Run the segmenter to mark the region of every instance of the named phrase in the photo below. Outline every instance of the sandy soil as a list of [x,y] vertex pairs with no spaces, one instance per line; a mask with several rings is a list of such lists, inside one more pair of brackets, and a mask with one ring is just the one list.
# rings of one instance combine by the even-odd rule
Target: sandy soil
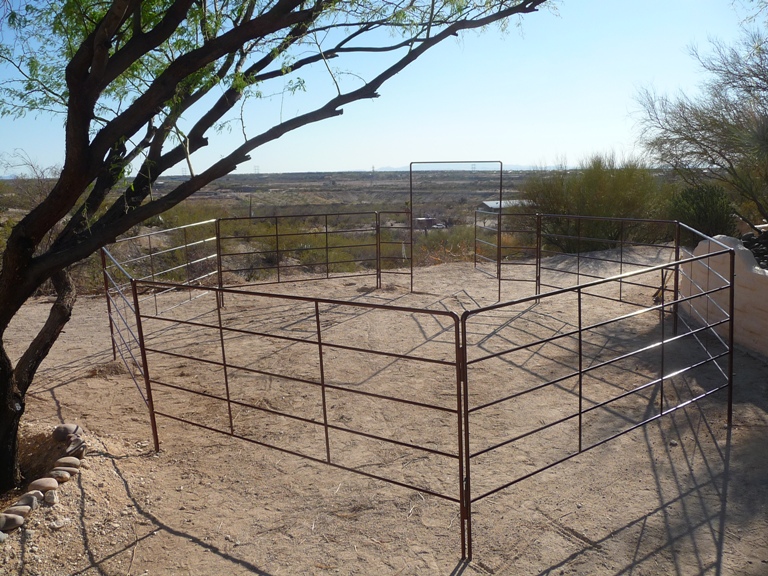
[[[159,420],[162,451],[153,453],[148,413],[132,380],[112,359],[104,299],[81,297],[72,320],[46,362],[28,399],[23,438],[26,445],[44,444],[52,427],[64,421],[82,425],[91,450],[81,475],[60,487],[60,504],[34,511],[24,528],[11,533],[0,547],[0,575],[237,574],[740,574],[754,576],[768,574],[768,436],[768,386],[765,359],[736,350],[734,427],[726,430],[724,395],[719,394],[619,438],[473,504],[473,562],[460,560],[457,504],[164,418]],[[370,292],[371,279],[345,279],[322,284],[323,295],[456,310],[494,302],[497,285],[463,265],[442,265],[418,272],[414,295],[397,286]],[[551,436],[493,464],[478,464],[478,489],[536,463],[567,440]],[[478,421],[475,448],[526,421],[545,417],[558,403],[534,402],[515,415],[495,413],[486,421]],[[347,323],[337,337],[395,345],[418,337],[405,322],[396,330],[381,330],[381,322],[372,317]],[[451,423],[417,421],[405,410],[386,415],[388,429],[418,442],[450,437]],[[13,328],[12,342],[19,346],[46,315],[46,301],[31,302]],[[153,376],[206,384],[204,370],[167,361],[157,364]],[[414,482],[431,465],[392,452],[389,467]],[[543,350],[513,362],[530,377],[563,350]],[[595,349],[620,348],[623,340],[646,337],[642,327],[624,334],[595,334]],[[296,448],[313,449],[306,437],[291,427],[267,432]],[[362,407],[354,414],[339,400],[337,418],[375,419],[381,415]],[[544,311],[509,339],[550,324],[552,313]],[[255,322],[246,303],[233,301],[226,304],[233,317]],[[369,382],[380,366],[350,366],[335,377],[359,373]],[[605,373],[603,380],[618,386],[642,367],[633,366],[620,373]],[[271,402],[302,408],[301,398],[288,397],[276,387]],[[401,380],[410,382],[416,400],[426,384],[406,369]],[[347,455],[351,467],[370,465],[350,444]],[[194,402],[173,407],[189,417],[200,416]],[[440,474],[432,487],[450,490],[452,480]],[[612,425],[607,413],[596,420],[589,431]],[[492,383],[504,367],[493,365],[485,376]],[[477,373],[477,402],[482,402],[484,376]],[[290,288],[291,293],[318,291],[298,284]],[[296,357],[275,356],[277,364],[296,362]],[[637,406],[625,406],[629,415],[650,398],[641,397]],[[606,303],[595,299],[594,312],[598,315]],[[425,392],[440,399],[440,389]],[[430,328],[421,322],[422,339]],[[249,351],[264,356],[274,351]],[[248,423],[246,413],[237,422]]]

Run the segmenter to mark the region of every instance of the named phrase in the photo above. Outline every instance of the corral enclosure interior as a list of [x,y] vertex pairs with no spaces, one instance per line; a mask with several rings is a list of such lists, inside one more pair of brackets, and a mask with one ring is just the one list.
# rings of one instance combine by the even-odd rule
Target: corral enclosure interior
[[[693,259],[679,244],[681,225],[668,222],[618,221],[618,236],[597,237],[594,219],[503,213],[485,218],[476,234],[495,247],[480,262],[451,264],[450,280],[440,292],[419,290],[419,268],[413,269],[411,217],[382,220],[400,229],[392,264],[382,264],[380,216],[375,214],[373,228],[358,229],[359,219],[328,241],[328,215],[315,215],[305,231],[293,224],[283,239],[278,218],[267,233],[262,221],[248,221],[263,232],[237,235],[240,248],[258,269],[227,266],[226,244],[234,238],[218,220],[173,231],[174,241],[148,234],[105,252],[105,274],[115,352],[134,367],[138,385],[150,407],[152,419],[171,418],[419,491],[458,504],[461,557],[472,556],[472,504],[635,428],[714,393],[731,395],[731,310],[697,318],[690,303],[731,289],[731,279],[712,274],[707,286],[690,286],[686,295],[679,288],[693,266],[708,268],[713,258],[731,258],[730,252],[714,241],[708,254]],[[162,254],[180,253],[178,265],[155,265]],[[323,278],[350,278],[328,295]],[[591,250],[567,252],[562,247],[565,238]],[[146,264],[147,252],[156,254],[149,275],[135,272]],[[362,245],[373,257],[348,256]],[[326,254],[304,263],[302,251]],[[498,286],[496,298],[487,298],[487,284]],[[522,251],[516,245],[522,233],[530,237]],[[327,256],[340,246],[346,260]]]

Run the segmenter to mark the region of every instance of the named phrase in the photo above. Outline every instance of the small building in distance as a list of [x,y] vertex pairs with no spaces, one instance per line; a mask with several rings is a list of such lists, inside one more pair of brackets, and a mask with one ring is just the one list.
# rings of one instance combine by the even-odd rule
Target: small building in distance
[[437,222],[436,218],[430,217],[418,217],[414,219],[414,228],[419,229],[427,229],[431,228],[435,226]]
[[478,210],[485,212],[498,213],[511,209],[525,206],[528,202],[522,199],[502,200],[504,201],[493,200],[483,201]]

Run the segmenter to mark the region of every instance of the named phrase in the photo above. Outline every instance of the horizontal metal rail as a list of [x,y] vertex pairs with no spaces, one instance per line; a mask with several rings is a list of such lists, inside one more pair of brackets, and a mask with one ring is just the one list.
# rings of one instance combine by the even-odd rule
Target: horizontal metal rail
[[[671,221],[475,212],[475,267],[498,280],[499,302],[467,311],[460,316],[450,311],[253,291],[252,287],[275,282],[267,279],[230,288],[223,287],[223,274],[263,274],[282,282],[375,275],[378,288],[383,274],[410,274],[413,291],[413,220],[411,211],[392,211],[235,218],[205,221],[216,228],[216,236],[187,243],[187,225],[183,245],[154,250],[152,244],[161,231],[146,233],[148,254],[122,261],[105,250],[103,264],[111,327],[114,353],[136,366],[146,388],[142,395],[150,410],[155,448],[160,449],[156,417],[168,418],[459,504],[463,557],[472,557],[471,504],[727,388],[729,424],[732,410],[733,336],[733,250],[714,239],[708,254],[681,257],[679,244],[653,244],[626,233],[634,226],[667,226],[679,238],[680,230],[697,231]],[[457,482],[445,490],[442,475],[403,481],[385,461],[375,460],[382,470],[372,473],[344,462],[344,438],[355,437],[375,451],[379,445],[426,454],[454,468]],[[498,458],[501,450],[564,426],[579,426],[574,446],[536,463],[536,470],[493,475],[478,495],[472,496],[472,470]],[[438,330],[423,334],[424,342],[407,350],[365,345],[341,338],[346,321],[374,310],[383,314],[381,321],[393,331],[399,330],[397,314],[437,319]],[[336,402],[353,402],[356,397],[385,410],[425,412],[447,425],[434,429],[437,435],[425,441],[357,421],[341,422],[328,407],[328,394]],[[472,437],[477,446],[471,451],[470,439],[475,423],[498,413],[505,417],[529,394],[547,395],[550,390],[572,402],[549,418],[484,443],[481,431]],[[239,314],[222,314],[224,297],[247,303],[261,298],[290,307],[306,303],[308,312],[298,314],[305,337],[239,325]],[[514,353],[537,354],[549,343],[556,354],[540,359],[557,367],[557,377],[515,391],[517,362]],[[283,386],[306,387],[310,399],[293,409],[259,404],[250,398],[249,385],[276,380]],[[554,334],[542,337],[533,328],[523,328],[525,343],[504,332],[561,298],[578,299],[567,311],[553,305],[563,323]],[[162,357],[184,364],[199,363],[203,373],[216,373],[216,390],[194,388],[168,374],[153,375],[150,362]],[[440,397],[413,395],[408,387],[396,387],[387,372],[412,361],[440,375],[429,380],[441,390]],[[283,417],[296,426],[322,430],[305,453],[286,442],[245,435],[242,430],[266,431]],[[266,353],[299,350],[301,372],[291,364],[260,365],[259,355],[237,356],[228,347],[252,338]],[[370,389],[359,389],[357,380],[328,378],[338,353],[372,369]],[[657,326],[661,334],[643,342],[607,344],[615,325]],[[726,383],[689,390],[690,394],[664,394],[666,384],[694,379],[701,369],[713,372]],[[615,248],[617,256],[595,253],[563,253],[545,244],[558,238]],[[586,319],[581,310],[587,297],[638,308],[619,309],[607,319]],[[591,238],[580,233],[587,220],[617,222],[619,238]],[[535,283],[533,294],[510,302],[501,302],[501,281]],[[670,252],[670,261],[650,266],[630,249],[651,247]],[[210,331],[211,337],[194,343],[206,353],[187,351],[177,332]],[[577,234],[549,234],[541,225],[558,219],[573,219]],[[207,403],[220,404],[220,428],[198,421]],[[672,345],[677,351],[689,339],[697,354],[665,365]],[[582,419],[609,418],[607,428],[585,436]],[[644,289],[658,289],[659,302],[647,306],[630,298]],[[643,364],[658,370],[631,368],[631,380],[620,385],[614,380],[624,364]],[[492,367],[510,375],[497,382],[483,380],[486,363],[496,360]],[[716,285],[699,286],[692,276],[693,267],[703,267]],[[207,295],[210,307],[186,316],[184,306]],[[193,269],[203,271],[181,283],[157,279]],[[731,258],[731,274],[719,274],[712,266],[713,258]],[[375,256],[332,261],[330,254],[375,251]],[[705,298],[716,316],[705,317],[692,304]],[[179,408],[163,409],[167,399],[192,394]],[[232,411],[259,414],[259,420],[235,421]],[[407,217],[407,224],[381,225],[387,216]],[[692,292],[683,296],[678,289],[681,277],[691,284]],[[562,256],[566,266],[552,266],[543,257]],[[358,267],[363,271],[330,273],[333,266]],[[584,381],[601,385],[595,394],[585,394]],[[217,287],[196,286],[218,274]],[[182,248],[184,264],[169,263]],[[605,277],[587,265],[609,267]],[[323,237],[321,247],[299,242],[304,236],[313,243]],[[154,314],[140,310],[154,299]],[[201,255],[200,250],[215,244],[214,253]],[[576,277],[575,287],[556,283]],[[308,271],[302,278],[285,270]],[[318,262],[300,262],[319,253]],[[681,314],[682,307],[692,307],[689,317]],[[248,258],[262,261],[257,267],[247,263]],[[561,354],[568,354],[568,363],[558,363]],[[204,268],[215,259],[215,272]],[[144,269],[133,279],[133,266]],[[492,342],[500,335],[503,350]],[[374,243],[360,237],[376,235]],[[287,255],[300,261],[281,261]],[[648,402],[649,411],[637,413]]]

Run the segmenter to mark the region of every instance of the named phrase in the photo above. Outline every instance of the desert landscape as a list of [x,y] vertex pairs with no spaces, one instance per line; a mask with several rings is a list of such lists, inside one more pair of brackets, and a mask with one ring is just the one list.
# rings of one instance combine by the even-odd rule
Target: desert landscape
[[[28,398],[23,437],[27,470],[34,470],[35,458],[50,457],[50,431],[61,422],[79,423],[90,449],[85,470],[60,488],[60,503],[34,511],[23,528],[10,534],[0,549],[0,574],[497,574],[765,574],[768,569],[768,468],[764,457],[768,406],[765,360],[738,349],[735,354],[734,427],[727,430],[725,395],[718,393],[473,504],[473,560],[461,561],[458,508],[454,503],[164,418],[158,420],[162,451],[154,453],[148,412],[126,368],[113,361],[104,297],[81,297],[65,334],[57,342]],[[458,308],[496,301],[496,284],[464,262],[418,269],[414,294],[393,282],[376,291],[367,279],[343,279],[275,287],[276,291],[387,301],[393,304]],[[20,339],[45,319],[46,300],[32,302],[12,327]],[[153,377],[196,379],[201,373],[169,364]],[[372,323],[367,338],[401,338],[399,332],[377,331]],[[391,463],[408,473],[407,462],[394,456]],[[232,302],[233,314],[249,314]]]

